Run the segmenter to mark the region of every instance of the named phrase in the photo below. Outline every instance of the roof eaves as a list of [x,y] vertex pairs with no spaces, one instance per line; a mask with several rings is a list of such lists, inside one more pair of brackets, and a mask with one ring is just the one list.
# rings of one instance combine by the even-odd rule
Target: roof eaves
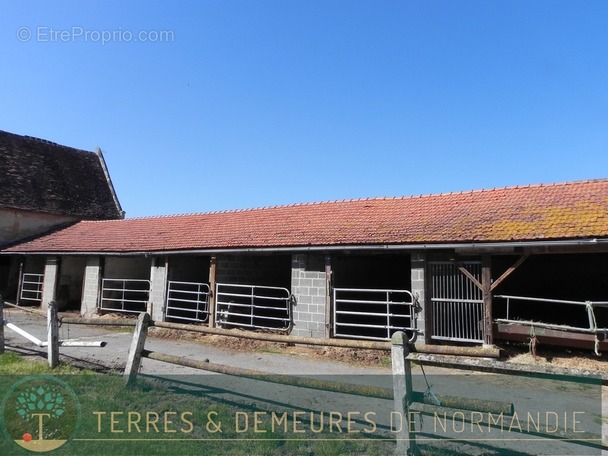
[[351,251],[409,251],[466,249],[472,252],[476,250],[483,251],[490,249],[517,248],[546,247],[562,247],[608,245],[608,238],[574,238],[570,239],[536,240],[476,242],[436,243],[381,244],[352,244],[263,247],[209,248],[169,250],[131,251],[126,250],[118,251],[26,251],[0,251],[0,255],[41,255],[74,256],[153,256],[186,254],[211,255],[223,254],[286,253]]

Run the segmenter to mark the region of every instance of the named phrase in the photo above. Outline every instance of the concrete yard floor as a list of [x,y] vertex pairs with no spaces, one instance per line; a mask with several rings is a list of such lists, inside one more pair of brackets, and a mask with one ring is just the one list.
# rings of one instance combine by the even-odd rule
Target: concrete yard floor
[[[203,343],[192,339],[162,338],[155,336],[152,329],[145,343],[146,350],[187,357],[201,361],[208,360],[213,363],[280,374],[317,375],[383,375],[390,374],[390,368],[354,366],[329,360],[309,359],[290,354],[255,352],[245,352]],[[69,363],[95,370],[124,370],[132,338],[133,328],[121,327],[65,324],[60,327],[59,332],[60,340],[69,339],[106,342],[106,347],[60,347],[60,360]],[[46,340],[46,319],[40,315],[8,307],[5,311],[5,319],[30,333],[41,340]],[[200,374],[200,370],[161,362],[150,359],[143,359],[141,373],[158,374]],[[35,355],[46,356],[46,348],[37,347],[18,334],[6,329],[5,334],[7,348]]]

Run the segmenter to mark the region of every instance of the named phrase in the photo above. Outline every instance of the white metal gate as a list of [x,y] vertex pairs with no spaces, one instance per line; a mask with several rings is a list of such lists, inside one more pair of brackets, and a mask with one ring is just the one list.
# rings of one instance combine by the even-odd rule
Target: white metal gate
[[285,288],[251,285],[217,283],[216,288],[216,305],[215,316],[217,325],[221,327],[243,327],[259,329],[288,330],[291,326],[291,320],[292,297],[291,292]]
[[208,321],[209,313],[209,303],[210,289],[208,283],[189,282],[169,281],[167,290],[166,315],[166,320],[176,320],[199,323]]
[[429,262],[431,281],[431,293],[433,330],[431,339],[466,342],[483,342],[483,331],[484,309],[483,299],[481,290],[467,277],[458,268],[463,267],[481,283],[481,261],[454,262],[446,261],[444,262]]
[[141,279],[116,279],[104,278],[102,281],[101,295],[99,305],[100,309],[118,312],[134,313],[145,312],[149,301],[150,281]]
[[389,340],[395,331],[404,331],[409,334],[412,341],[416,335],[416,315],[413,296],[409,290],[376,289],[333,288],[333,304],[334,337],[379,340]]
[[24,301],[32,301],[40,303],[42,300],[42,295],[44,275],[42,274],[27,273],[23,273],[22,278],[20,295],[19,296],[19,302]]

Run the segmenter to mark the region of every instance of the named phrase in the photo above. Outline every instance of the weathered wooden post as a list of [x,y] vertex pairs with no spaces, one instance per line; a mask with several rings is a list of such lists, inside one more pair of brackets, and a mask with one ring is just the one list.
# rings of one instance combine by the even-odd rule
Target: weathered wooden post
[[210,259],[209,282],[210,293],[209,296],[209,307],[208,326],[213,329],[216,325],[215,315],[216,303],[215,291],[216,287],[217,261],[217,257],[213,255]]
[[135,380],[141,364],[142,355],[148,331],[149,324],[151,319],[149,314],[141,312],[138,317],[130,349],[124,374],[124,379],[128,384]]
[[4,320],[3,316],[4,306],[4,302],[1,294],[0,297],[0,354],[4,352],[5,348],[4,335]]
[[481,289],[482,293],[484,310],[483,329],[484,346],[491,347],[494,341],[493,334],[492,288],[491,269],[491,256],[486,254],[482,256],[482,276]]
[[57,304],[55,300],[48,302],[47,321],[48,359],[48,363],[51,368],[55,368],[59,362],[59,332],[58,317]]
[[412,398],[412,382],[410,361],[406,360],[406,357],[409,353],[409,348],[407,344],[408,338],[404,332],[399,331],[394,333],[391,339],[392,345],[391,349],[393,384],[394,406],[393,420],[391,418],[391,431],[396,432],[396,445],[395,454],[402,455],[410,454],[410,451],[414,450],[416,446],[413,433],[413,423],[410,423],[409,404]]

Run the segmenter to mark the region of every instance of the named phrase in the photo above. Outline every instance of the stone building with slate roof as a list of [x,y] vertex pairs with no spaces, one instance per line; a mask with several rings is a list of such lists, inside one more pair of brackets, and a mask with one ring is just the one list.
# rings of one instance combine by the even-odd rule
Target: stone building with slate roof
[[0,255],[42,259],[45,284],[42,306],[52,299],[75,301],[71,305],[82,313],[150,311],[154,319],[225,327],[288,332],[297,336],[387,340],[395,330],[404,330],[413,338],[430,343],[473,344],[492,345],[496,339],[531,340],[597,349],[608,349],[608,179],[397,198],[380,198],[292,205],[233,211],[118,220],[83,221],[4,249]]
[[[90,152],[60,145],[41,139],[0,131],[0,248],[84,220],[99,220],[122,219],[124,214],[114,190],[106,165],[100,150]],[[15,263],[0,257],[0,293],[6,293],[11,281],[18,274]],[[30,266],[36,268],[32,260]]]

